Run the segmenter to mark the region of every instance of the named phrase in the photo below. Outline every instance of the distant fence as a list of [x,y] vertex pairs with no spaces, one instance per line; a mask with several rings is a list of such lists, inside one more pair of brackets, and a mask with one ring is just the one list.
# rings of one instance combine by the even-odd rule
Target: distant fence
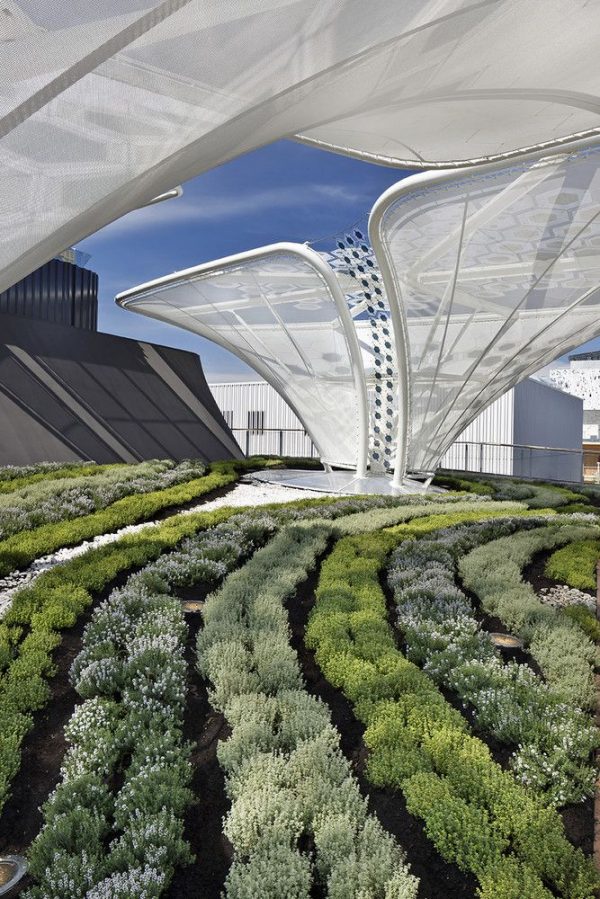
[[[518,444],[492,443],[481,441],[457,441],[444,456],[442,467],[447,469],[557,481],[581,482],[583,465],[583,450]],[[302,428],[263,428],[254,430],[247,428],[231,428],[240,447],[246,455],[273,455],[318,458],[317,450],[307,433]],[[597,478],[600,482],[600,467]]]
[[230,428],[240,447],[246,455],[272,455],[309,458],[318,458],[318,453],[311,439],[303,429],[297,428],[263,428],[255,430],[246,428]]
[[442,464],[443,468],[490,474],[496,474],[561,482],[566,481],[581,483],[583,470],[583,449],[561,448],[521,444],[491,443],[480,441],[457,441],[445,455]]

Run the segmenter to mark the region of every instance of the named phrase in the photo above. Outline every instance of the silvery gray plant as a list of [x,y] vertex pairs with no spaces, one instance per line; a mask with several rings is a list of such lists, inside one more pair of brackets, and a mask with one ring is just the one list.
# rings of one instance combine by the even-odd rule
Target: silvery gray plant
[[111,469],[98,474],[53,481],[40,481],[12,493],[0,495],[0,540],[13,534],[48,523],[81,517],[103,508],[126,496],[166,489],[202,476],[206,470],[204,463],[190,460],[179,463],[162,460],[155,460]]
[[511,767],[521,781],[544,795],[556,806],[582,801],[594,791],[595,771],[590,762],[590,754],[598,742],[597,730],[586,713],[567,703],[527,666],[511,662],[505,664],[476,617],[471,602],[455,581],[456,558],[477,545],[524,528],[540,526],[536,519],[515,519],[506,521],[478,522],[437,532],[434,539],[406,541],[392,556],[388,580],[394,591],[399,625],[406,643],[407,657],[420,665],[438,684],[451,688],[474,712],[477,726],[501,741],[518,746],[511,759]]

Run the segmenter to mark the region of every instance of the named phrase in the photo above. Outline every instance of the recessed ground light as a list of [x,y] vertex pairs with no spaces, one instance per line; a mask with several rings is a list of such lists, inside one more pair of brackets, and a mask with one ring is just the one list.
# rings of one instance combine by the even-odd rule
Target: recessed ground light
[[18,855],[7,855],[5,856],[0,856],[0,896],[8,893],[22,878],[25,875],[27,868],[26,858]]
[[184,600],[182,603],[182,608],[185,614],[195,614],[201,612],[205,605],[204,601],[198,600]]
[[496,647],[502,650],[508,650],[523,649],[523,641],[513,635],[502,633],[490,633],[489,635],[492,642]]

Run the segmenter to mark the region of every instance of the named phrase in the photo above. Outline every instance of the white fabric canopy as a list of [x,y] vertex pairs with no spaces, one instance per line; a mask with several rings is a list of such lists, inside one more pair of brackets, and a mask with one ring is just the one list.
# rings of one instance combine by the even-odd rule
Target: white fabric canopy
[[481,411],[517,383],[567,351],[600,334],[600,146],[590,141],[572,145],[566,152],[455,172],[431,172],[407,178],[387,191],[376,203],[368,223],[374,257],[361,232],[355,230],[332,252],[321,255],[302,245],[280,244],[200,266],[130,290],[117,298],[121,305],[202,334],[237,354],[271,383],[298,414],[327,463],[363,467],[369,441],[371,469],[394,472],[399,485],[407,472],[434,471],[444,453]]
[[123,307],[187,329],[210,339],[232,352],[261,374],[283,397],[304,424],[325,463],[356,468],[361,475],[365,473],[368,443],[368,415],[365,380],[357,338],[346,302],[333,272],[316,252],[302,245],[281,243],[186,270],[139,286],[118,296],[116,301]]
[[384,276],[388,301],[393,314],[400,368],[401,389],[396,472],[434,470],[444,453],[479,413],[507,390],[554,359],[600,333],[600,146],[582,146],[567,153],[457,173],[430,173],[414,176],[392,187],[377,202],[371,215],[369,233]]
[[0,292],[59,251],[175,185],[237,155],[281,137],[294,137],[349,154],[394,165],[433,166],[480,161],[593,131],[600,126],[600,68],[597,63],[600,4],[581,0],[339,0],[83,0],[73,3],[50,0],[4,0],[0,7],[0,141],[2,234],[0,244]]

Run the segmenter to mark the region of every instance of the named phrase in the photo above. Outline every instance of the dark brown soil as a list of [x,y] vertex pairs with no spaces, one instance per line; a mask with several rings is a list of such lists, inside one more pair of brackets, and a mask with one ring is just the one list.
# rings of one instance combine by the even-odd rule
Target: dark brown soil
[[[188,687],[184,729],[184,738],[194,744],[191,759],[193,770],[193,780],[191,787],[196,800],[186,811],[184,837],[190,845],[196,860],[191,865],[177,869],[170,887],[165,894],[166,899],[219,899],[232,858],[232,848],[222,832],[222,820],[230,806],[225,793],[224,778],[216,756],[218,741],[227,737],[229,731],[222,715],[214,711],[209,704],[206,684],[196,670],[196,639],[201,623],[201,615],[188,616],[189,630],[186,646],[186,660],[188,664]],[[204,595],[196,588],[192,591],[185,591],[185,598],[204,599]]]
[[565,828],[566,835],[570,842],[581,849],[587,855],[591,856],[593,852],[594,836],[594,801],[591,797],[584,802],[573,805],[567,806],[559,811]]
[[421,822],[407,812],[403,794],[397,790],[375,788],[365,779],[364,770],[367,752],[362,739],[364,727],[354,716],[351,705],[341,692],[327,682],[315,661],[314,653],[304,646],[304,633],[308,616],[314,604],[314,593],[319,573],[315,570],[287,603],[293,646],[298,655],[308,692],[324,701],[329,707],[333,723],[341,734],[341,749],[351,763],[362,793],[368,800],[370,811],[374,813],[388,832],[394,835],[405,849],[413,873],[420,878],[419,896],[431,899],[468,899],[475,896],[476,884],[474,878],[460,871],[455,865],[444,862],[425,834]]

